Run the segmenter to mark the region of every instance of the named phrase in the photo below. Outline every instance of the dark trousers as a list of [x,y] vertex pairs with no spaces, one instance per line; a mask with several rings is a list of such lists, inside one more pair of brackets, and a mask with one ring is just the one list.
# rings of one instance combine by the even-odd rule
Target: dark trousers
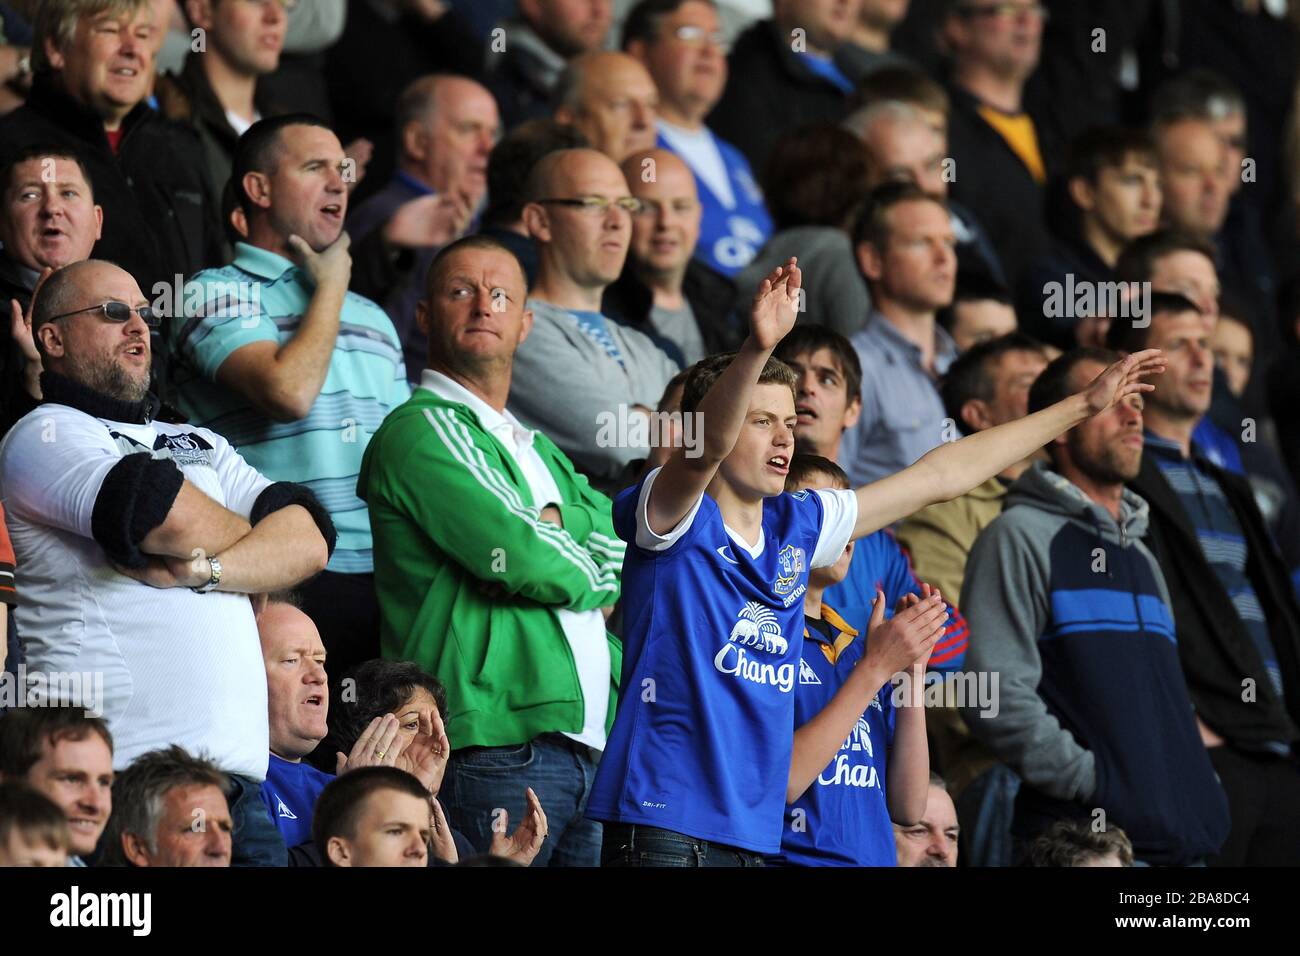
[[327,653],[327,667],[332,691],[340,682],[356,664],[379,657],[380,612],[374,587],[374,574],[347,574],[325,571],[298,588],[304,610],[317,626]]
[[1207,751],[1227,796],[1231,815],[1231,830],[1227,841],[1218,855],[1211,858],[1211,866],[1300,866],[1300,765],[1295,758],[1245,752],[1227,745],[1212,747]]
[[605,823],[600,865],[604,867],[650,868],[655,867],[704,867],[711,868],[764,866],[763,857],[759,854],[723,844],[703,840],[671,830],[642,825]]

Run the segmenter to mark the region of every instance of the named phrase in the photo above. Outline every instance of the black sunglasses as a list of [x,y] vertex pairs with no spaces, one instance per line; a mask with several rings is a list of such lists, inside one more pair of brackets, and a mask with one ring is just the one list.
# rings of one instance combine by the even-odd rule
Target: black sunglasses
[[114,323],[123,324],[130,320],[132,314],[138,313],[142,321],[151,328],[157,328],[161,323],[161,317],[149,306],[132,307],[123,302],[117,301],[109,301],[100,304],[50,317],[46,321],[48,322],[87,312],[100,311],[105,320]]

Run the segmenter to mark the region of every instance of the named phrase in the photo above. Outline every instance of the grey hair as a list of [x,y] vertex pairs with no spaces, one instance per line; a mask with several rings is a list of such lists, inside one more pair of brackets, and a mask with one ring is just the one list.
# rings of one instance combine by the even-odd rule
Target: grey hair
[[860,108],[848,115],[841,123],[841,127],[857,136],[861,140],[866,141],[869,128],[877,122],[882,120],[894,123],[915,123],[928,125],[922,111],[912,104],[898,100],[881,100]]
[[451,77],[451,74],[435,73],[422,76],[407,85],[399,96],[395,109],[395,127],[399,137],[406,126],[413,122],[430,119],[436,111],[437,90],[442,81]]
[[66,51],[73,41],[78,23],[84,18],[96,17],[105,13],[121,17],[134,17],[147,8],[151,8],[151,0],[46,0],[37,10],[33,26],[34,33],[31,49],[31,63],[35,72],[44,72],[52,69],[45,47],[45,41],[50,40],[58,51]]
[[175,788],[185,786],[215,786],[225,794],[230,791],[230,779],[214,763],[202,756],[193,756],[177,744],[142,755],[114,780],[112,799],[113,809],[105,834],[105,866],[129,866],[123,847],[123,836],[131,834],[143,839],[151,854],[157,852],[157,831],[162,818],[166,795]]

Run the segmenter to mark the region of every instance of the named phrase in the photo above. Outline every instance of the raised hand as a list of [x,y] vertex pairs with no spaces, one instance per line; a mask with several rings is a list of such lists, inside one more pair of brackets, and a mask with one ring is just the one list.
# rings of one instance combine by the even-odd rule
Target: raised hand
[[[505,826],[494,834],[489,850],[491,855],[504,857],[525,866],[529,866],[542,847],[548,832],[547,820],[540,801],[531,787],[525,791],[528,807],[523,820],[508,838],[504,832]],[[508,815],[503,822],[508,826]]]
[[776,267],[760,284],[752,300],[750,323],[750,337],[754,344],[764,351],[771,351],[794,326],[798,313],[801,284],[801,272],[798,267],[796,258],[791,257],[785,265]]
[[1091,414],[1097,414],[1131,395],[1155,390],[1155,385],[1139,381],[1146,376],[1163,373],[1168,360],[1159,349],[1147,349],[1131,354],[1110,366],[1088,385],[1083,392]]
[[24,373],[24,387],[32,398],[41,398],[39,379],[43,366],[42,360],[34,339],[32,325],[32,307],[41,288],[54,270],[47,266],[41,273],[35,286],[27,309],[25,313],[17,299],[11,299],[11,338],[18,345],[25,362]]
[[444,776],[451,748],[442,720],[435,706],[426,712],[419,714],[419,730],[398,756],[394,765],[416,777],[434,797],[438,794]]
[[914,599],[888,620],[884,619],[885,599],[883,592],[878,590],[868,628],[868,646],[864,664],[880,668],[890,676],[911,667],[919,659],[926,663],[934,645],[942,634],[947,620],[947,611],[940,594],[936,591],[921,599]]
[[441,194],[425,196],[410,200],[399,207],[383,228],[383,238],[389,245],[401,248],[422,248],[443,246],[460,237],[468,226],[473,214],[473,201],[457,190],[450,190]]
[[395,766],[401,753],[401,744],[398,738],[401,723],[395,715],[385,714],[373,719],[355,742],[351,751],[346,757],[340,751],[336,759],[336,775],[365,766]]

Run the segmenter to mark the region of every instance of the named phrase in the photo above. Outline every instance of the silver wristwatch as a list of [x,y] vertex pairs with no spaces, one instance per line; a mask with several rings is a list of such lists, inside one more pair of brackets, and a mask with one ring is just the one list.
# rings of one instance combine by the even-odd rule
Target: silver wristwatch
[[191,589],[200,594],[207,593],[217,588],[221,580],[223,569],[220,560],[214,556],[209,556],[207,559],[210,569],[210,576],[208,581],[203,585]]

